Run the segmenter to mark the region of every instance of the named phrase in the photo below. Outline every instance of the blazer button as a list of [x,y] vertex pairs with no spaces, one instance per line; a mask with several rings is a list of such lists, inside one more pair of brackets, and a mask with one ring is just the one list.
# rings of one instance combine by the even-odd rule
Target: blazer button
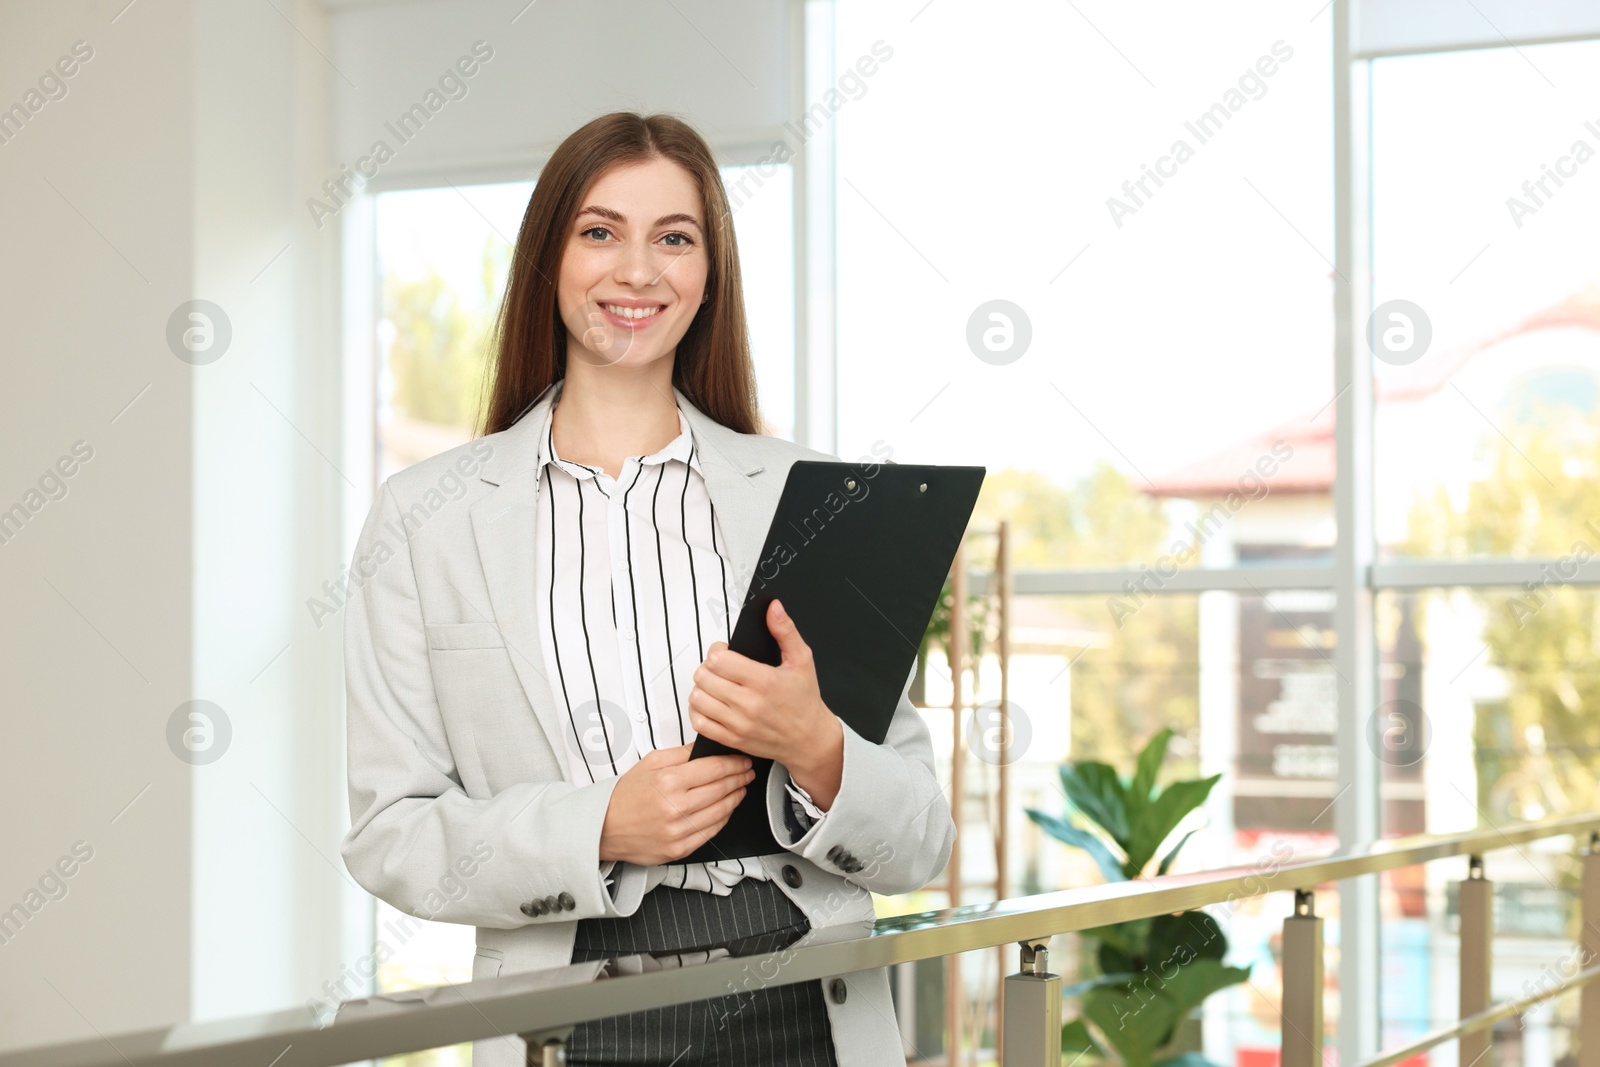
[[564,891],[559,894],[557,899],[561,910],[575,910],[575,898],[568,892]]
[[529,903],[533,909],[532,914],[536,917],[542,916],[546,914],[549,909],[543,900],[535,899]]
[[836,863],[842,851],[842,847],[836,843],[826,852],[826,858]]
[[847,997],[847,986],[844,979],[840,978],[833,978],[830,984],[830,994],[835,1003],[844,1003]]
[[785,864],[782,869],[782,875],[785,882],[792,888],[799,888],[802,883],[801,875],[798,869],[793,865]]
[[546,913],[562,910],[557,897],[553,895],[545,897],[543,902],[545,906]]
[[537,914],[535,907],[534,902],[525,902],[520,905],[520,910],[525,916],[532,917]]

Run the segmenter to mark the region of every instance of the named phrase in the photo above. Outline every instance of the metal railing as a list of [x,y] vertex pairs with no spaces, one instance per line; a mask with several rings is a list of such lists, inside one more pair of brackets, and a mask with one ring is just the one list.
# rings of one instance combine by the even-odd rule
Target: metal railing
[[1283,931],[1282,1067],[1322,1067],[1322,920],[1315,912],[1313,892],[1316,886],[1458,856],[1470,856],[1468,877],[1460,885],[1461,1021],[1400,1049],[1389,1050],[1358,1067],[1387,1067],[1451,1039],[1460,1041],[1462,1067],[1470,1067],[1487,1050],[1492,1023],[1581,985],[1578,1067],[1600,1067],[1600,966],[1591,966],[1532,996],[1498,1005],[1489,1003],[1493,929],[1492,885],[1483,875],[1481,857],[1489,852],[1568,835],[1588,843],[1582,860],[1580,952],[1584,963],[1600,962],[1600,816],[1599,812],[1501,828],[1387,840],[1363,848],[1261,865],[1096,886],[817,929],[782,950],[651,970],[648,957],[626,957],[645,969],[627,974],[617,961],[600,961],[345,1002],[335,1013],[314,1014],[310,1007],[122,1034],[0,1054],[0,1067],[112,1067],[250,1063],[280,1067],[332,1067],[395,1054],[518,1033],[527,1041],[529,1064],[563,1064],[565,1035],[579,1022],[1017,942],[1023,968],[1006,979],[1002,1028],[1004,1067],[1060,1067],[1061,978],[1049,972],[1045,943],[1057,934],[1286,891],[1297,894]]

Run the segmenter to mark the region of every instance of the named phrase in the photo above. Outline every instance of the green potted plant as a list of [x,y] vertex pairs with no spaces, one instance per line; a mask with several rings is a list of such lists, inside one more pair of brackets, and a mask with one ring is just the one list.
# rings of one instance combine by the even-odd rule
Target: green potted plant
[[[1128,1067],[1210,1067],[1201,1054],[1177,1047],[1180,1027],[1210,994],[1248,979],[1250,969],[1224,965],[1228,941],[1213,918],[1201,911],[1185,911],[1082,931],[1097,971],[1062,992],[1079,1000],[1080,1015],[1062,1027],[1063,1051],[1076,1055],[1084,1053]],[[1139,753],[1133,778],[1124,780],[1109,764],[1093,761],[1069,761],[1059,769],[1068,805],[1061,816],[1029,808],[1026,814],[1049,835],[1089,854],[1109,882],[1142,877],[1154,861],[1156,876],[1166,874],[1193,829],[1160,853],[1185,817],[1203,804],[1221,775],[1173,782],[1158,791],[1155,781],[1173,731],[1163,728]]]

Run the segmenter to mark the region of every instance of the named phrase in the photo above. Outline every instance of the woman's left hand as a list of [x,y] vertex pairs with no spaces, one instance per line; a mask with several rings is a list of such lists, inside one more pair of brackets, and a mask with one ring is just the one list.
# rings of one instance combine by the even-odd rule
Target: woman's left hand
[[829,809],[841,785],[843,757],[843,725],[821,698],[811,650],[776,599],[768,607],[767,626],[779,645],[782,661],[775,668],[730,650],[725,642],[715,642],[693,676],[695,684],[688,697],[691,724],[698,733],[747,754],[783,762],[795,784],[805,790],[823,811]]

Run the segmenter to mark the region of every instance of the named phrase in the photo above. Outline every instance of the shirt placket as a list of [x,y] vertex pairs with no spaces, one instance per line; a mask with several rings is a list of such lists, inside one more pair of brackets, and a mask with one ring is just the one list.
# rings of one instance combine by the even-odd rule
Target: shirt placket
[[[627,491],[639,475],[640,458],[628,457],[624,461],[617,480],[608,487],[607,511],[611,584],[616,610],[616,637],[633,750],[640,756],[652,750],[646,694],[640,675],[640,664],[643,660],[639,622],[635,615],[635,595],[630,579],[628,535],[628,516],[624,501]],[[649,678],[650,664],[643,662],[644,677]]]

